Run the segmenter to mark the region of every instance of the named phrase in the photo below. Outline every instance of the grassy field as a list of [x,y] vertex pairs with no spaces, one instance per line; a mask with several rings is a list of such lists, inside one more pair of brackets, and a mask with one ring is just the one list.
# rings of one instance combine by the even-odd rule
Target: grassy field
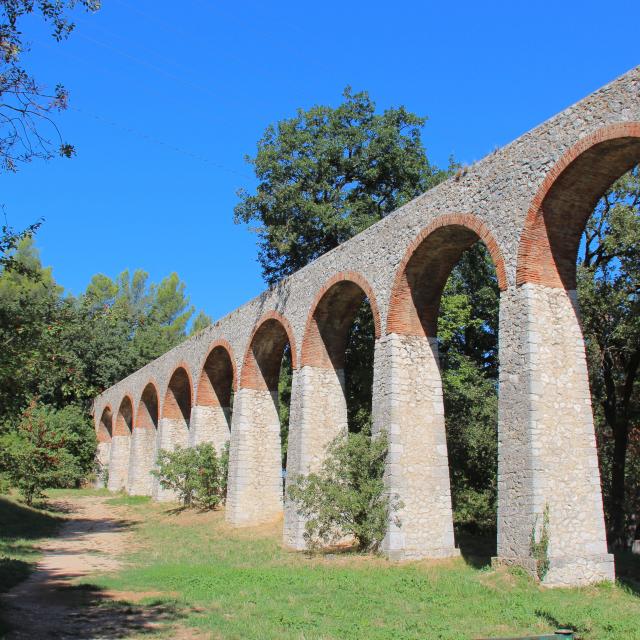
[[127,554],[128,568],[115,575],[91,578],[92,585],[119,591],[151,591],[165,594],[162,599],[174,604],[185,613],[182,624],[202,630],[202,637],[249,639],[286,638],[297,639],[369,638],[374,639],[456,639],[545,633],[560,627],[575,629],[579,638],[604,640],[640,638],[640,586],[638,565],[625,564],[625,584],[605,584],[584,589],[562,590],[543,590],[520,572],[475,567],[461,559],[443,562],[426,562],[395,565],[377,557],[347,554],[320,556],[289,552],[280,547],[280,525],[240,530],[228,528],[221,512],[205,514],[172,511],[165,505],[154,504],[145,499],[118,497],[113,502],[131,510],[141,521],[136,530],[136,550]]
[[[84,581],[93,588],[119,593],[146,592],[149,598],[134,598],[138,606],[166,604],[179,612],[180,625],[200,630],[199,638],[267,639],[278,638],[302,640],[343,638],[400,639],[466,639],[545,633],[561,627],[574,629],[582,639],[640,639],[640,558],[628,556],[617,563],[621,582],[574,590],[543,590],[518,570],[494,570],[477,559],[395,564],[374,556],[347,554],[311,555],[286,551],[280,544],[281,524],[238,530],[226,526],[223,513],[180,512],[170,506],[152,503],[147,498],[115,496],[107,502],[135,517],[134,548],[122,551],[127,567],[116,574],[93,576]],[[9,498],[0,498],[0,590],[6,590],[27,576],[38,556],[37,543],[44,537],[54,535],[64,514],[42,509],[30,509]],[[54,491],[53,499],[72,495],[67,491]],[[79,491],[73,495],[91,495],[99,492]]]

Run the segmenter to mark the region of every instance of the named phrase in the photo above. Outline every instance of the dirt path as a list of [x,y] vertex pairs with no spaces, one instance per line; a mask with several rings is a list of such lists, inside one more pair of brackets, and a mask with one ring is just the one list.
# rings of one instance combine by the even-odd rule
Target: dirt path
[[68,521],[64,523],[57,538],[50,539],[40,546],[43,556],[33,574],[25,581],[3,596],[4,617],[13,629],[6,640],[32,640],[49,638],[64,639],[99,639],[130,638],[140,634],[147,635],[167,628],[167,623],[176,617],[167,605],[141,606],[129,604],[151,594],[135,594],[103,591],[86,584],[78,585],[77,579],[97,572],[114,571],[120,567],[118,556],[132,545],[135,522],[123,509],[106,504],[106,498],[94,497],[79,497],[71,500],[57,501],[56,506],[67,513]]

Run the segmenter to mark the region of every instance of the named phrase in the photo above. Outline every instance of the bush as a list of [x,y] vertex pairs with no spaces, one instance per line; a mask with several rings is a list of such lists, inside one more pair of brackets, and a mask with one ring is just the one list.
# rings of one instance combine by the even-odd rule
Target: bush
[[288,488],[288,496],[296,504],[298,513],[306,519],[304,536],[309,547],[332,544],[347,536],[353,536],[359,550],[377,550],[385,535],[390,514],[402,506],[398,499],[391,499],[385,492],[383,477],[388,446],[387,435],[383,433],[373,439],[366,427],[363,431],[339,436],[328,446],[326,458],[319,472],[294,478]]
[[85,471],[84,467],[91,448],[73,428],[74,419],[82,416],[74,411],[56,410],[33,401],[23,413],[17,427],[0,437],[0,467],[11,485],[18,489],[30,507],[36,499],[42,498],[46,488],[72,485],[82,477]]
[[176,492],[179,500],[186,507],[194,506],[204,509],[214,509],[226,499],[228,464],[228,443],[220,457],[211,443],[202,443],[194,447],[184,448],[178,446],[172,451],[160,450],[157,461],[157,469],[151,472],[157,477],[162,488]]

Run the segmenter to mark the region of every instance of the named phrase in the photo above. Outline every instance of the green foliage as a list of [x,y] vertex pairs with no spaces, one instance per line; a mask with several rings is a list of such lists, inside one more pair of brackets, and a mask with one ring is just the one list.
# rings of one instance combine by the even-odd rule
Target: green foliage
[[448,279],[441,300],[438,330],[452,495],[455,522],[470,532],[494,533],[496,525],[497,477],[497,429],[498,323],[499,291],[494,267],[490,256],[483,243],[477,243],[463,255]]
[[228,445],[219,457],[211,443],[202,443],[194,447],[183,448],[178,446],[172,451],[160,450],[157,459],[157,468],[151,472],[158,478],[162,488],[176,492],[179,500],[185,507],[197,507],[203,509],[214,509],[224,501],[226,497],[228,466]]
[[375,330],[373,316],[369,302],[365,299],[358,310],[349,333],[345,355],[345,394],[347,402],[348,426],[350,432],[371,431],[371,411],[372,403]]
[[409,200],[441,181],[445,174],[428,162],[421,139],[421,129],[426,119],[409,112],[403,107],[391,108],[380,114],[375,113],[375,104],[366,92],[354,93],[347,87],[343,93],[344,101],[336,107],[316,106],[306,111],[299,109],[296,116],[268,127],[259,142],[256,157],[246,159],[253,165],[258,182],[255,194],[239,191],[240,202],[235,207],[236,222],[256,223],[260,241],[260,260],[265,280],[273,284],[368,227]]
[[586,227],[578,269],[578,296],[587,348],[587,354],[603,484],[605,513],[607,519],[609,543],[616,547],[625,548],[640,534],[640,492],[640,382],[638,374],[640,370],[640,167],[636,168],[616,181],[599,202]]
[[292,369],[290,345],[286,344],[282,359],[278,384],[278,408],[280,423],[281,459],[282,468],[286,469],[288,449],[288,442],[290,406],[292,387]]
[[[96,0],[6,0],[0,3],[0,110],[3,126],[0,136],[0,167],[6,171],[16,171],[19,164],[37,158],[48,159],[57,154],[64,157],[70,157],[75,154],[74,146],[63,140],[51,114],[67,109],[68,93],[60,83],[52,90],[47,90],[29,74],[21,64],[21,54],[29,49],[29,44],[25,42],[22,24],[27,16],[33,13],[50,26],[52,35],[56,41],[66,39],[75,27],[69,16],[74,7],[81,6],[88,11],[96,11],[100,6],[100,2]],[[52,136],[58,140],[52,143]]]
[[530,552],[531,556],[536,562],[536,570],[538,579],[542,582],[548,572],[550,564],[548,555],[549,539],[549,506],[545,505],[540,531],[537,534],[537,519],[533,526],[530,538]]
[[353,536],[360,550],[376,550],[385,536],[390,514],[401,507],[399,501],[385,494],[383,475],[388,446],[387,435],[383,433],[373,439],[367,431],[339,435],[328,447],[326,458],[319,472],[294,478],[288,489],[288,495],[295,502],[299,514],[305,517],[305,539],[309,547],[334,543],[345,536]]
[[189,336],[194,335],[205,329],[207,327],[211,325],[212,323],[211,317],[207,315],[204,311],[200,311],[199,313],[193,321],[191,327],[189,331]]
[[82,468],[82,463],[89,464],[93,453],[90,448],[91,439],[95,442],[95,437],[91,429],[90,436],[86,433],[86,419],[72,410],[58,413],[33,401],[23,413],[16,429],[9,431],[0,437],[0,466],[14,487],[18,489],[30,507],[36,499],[44,497],[44,490],[51,487],[71,485],[84,475],[87,470]]

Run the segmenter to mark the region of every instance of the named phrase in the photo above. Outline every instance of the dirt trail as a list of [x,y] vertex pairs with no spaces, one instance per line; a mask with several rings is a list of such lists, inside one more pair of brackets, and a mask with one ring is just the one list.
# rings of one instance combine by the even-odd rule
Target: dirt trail
[[55,502],[56,507],[66,512],[69,520],[63,524],[58,537],[48,540],[40,546],[43,556],[31,576],[2,597],[4,607],[3,616],[13,630],[6,636],[8,640],[33,640],[50,638],[96,640],[134,637],[140,633],[146,635],[166,628],[167,623],[177,616],[167,605],[143,606],[127,604],[121,601],[135,602],[142,597],[155,594],[136,594],[102,591],[89,585],[76,585],[77,579],[96,572],[115,571],[120,565],[119,555],[132,545],[134,521],[121,509],[105,503],[107,499],[90,496]]

